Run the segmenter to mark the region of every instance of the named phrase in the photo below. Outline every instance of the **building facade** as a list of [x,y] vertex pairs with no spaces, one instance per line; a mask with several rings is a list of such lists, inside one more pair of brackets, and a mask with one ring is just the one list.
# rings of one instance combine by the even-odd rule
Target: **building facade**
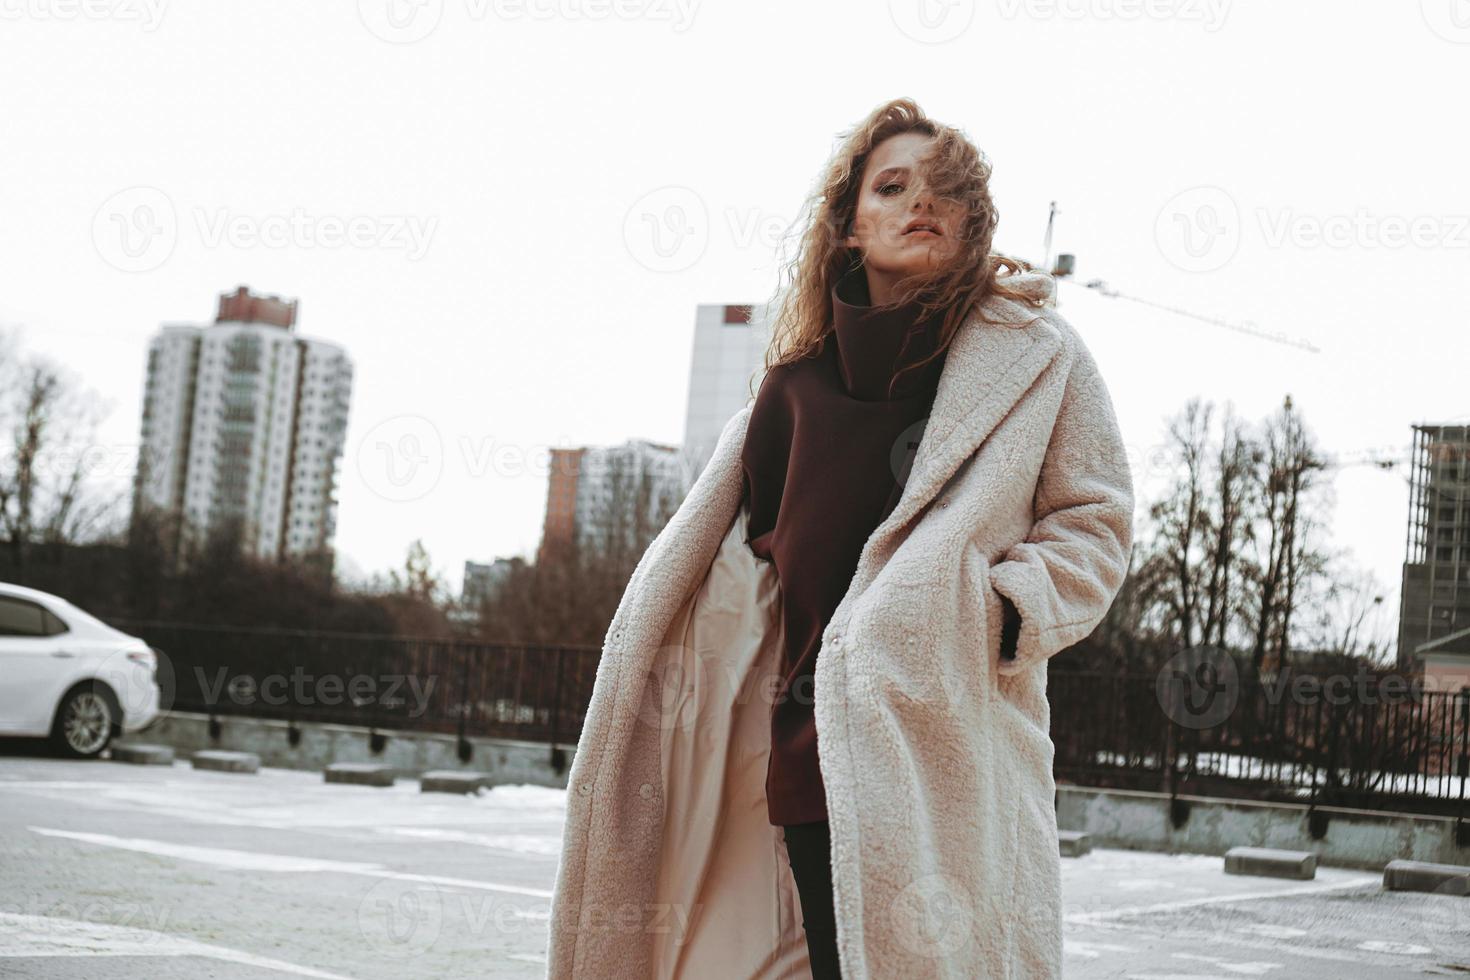
[[134,515],[148,509],[175,518],[180,552],[226,526],[236,530],[242,549],[262,559],[281,560],[329,555],[335,531],[338,481],[345,443],[353,369],[343,346],[295,333],[297,302],[253,295],[242,285],[232,294],[222,294],[213,325],[165,324],[149,345],[138,469],[134,489]]
[[708,460],[726,422],[748,403],[764,372],[763,360],[769,337],[768,318],[764,307],[728,304],[702,304],[697,306],[682,447],[635,439],[613,447],[583,447],[551,450],[544,528],[537,561],[579,547],[603,550],[640,549],[664,525]]
[[574,550],[592,548],[603,551],[638,548],[646,544],[674,512],[691,484],[680,448],[643,439],[631,439],[618,446],[551,449],[545,522],[537,562]]
[[1402,581],[1397,665],[1404,670],[1423,668],[1426,681],[1455,689],[1470,684],[1470,451],[1470,425],[1415,425],[1410,465],[1410,507]]
[[769,316],[764,307],[746,305],[702,304],[697,308],[686,411],[683,451],[688,469],[696,475],[708,461],[725,423],[748,403],[764,372],[764,356],[769,340]]

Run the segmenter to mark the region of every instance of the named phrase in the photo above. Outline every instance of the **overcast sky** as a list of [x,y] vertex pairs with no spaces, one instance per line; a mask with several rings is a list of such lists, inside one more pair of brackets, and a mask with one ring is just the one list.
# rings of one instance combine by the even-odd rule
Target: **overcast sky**
[[[1291,338],[1277,343],[1065,284],[1061,305],[1100,361],[1134,457],[1142,504],[1161,476],[1148,462],[1168,416],[1197,394],[1260,420],[1289,392],[1328,451],[1406,450],[1414,422],[1470,419],[1465,377],[1470,299],[1470,181],[1462,101],[1470,76],[1470,7],[1462,0],[1374,4],[1111,0],[848,3],[675,2],[170,3],[1,0],[0,322],[21,328],[27,349],[56,357],[113,405],[101,434],[125,488],[136,456],[147,339],[165,322],[209,322],[219,294],[239,286],[300,299],[299,331],[345,344],[356,368],[336,541],[348,569],[397,567],[416,536],[457,588],[464,560],[532,552],[540,536],[547,446],[681,439],[695,304],[763,301],[775,285],[775,236],[793,219],[839,134],[889,97],[912,96],[933,116],[962,128],[992,159],[1002,249],[1039,259],[1049,200],[1060,204],[1054,248],[1078,255],[1077,279]],[[1408,499],[1405,473],[1355,466],[1335,472],[1334,541],[1381,578],[1395,614]],[[382,456],[417,435],[421,465]],[[143,225],[165,229],[140,245]]]

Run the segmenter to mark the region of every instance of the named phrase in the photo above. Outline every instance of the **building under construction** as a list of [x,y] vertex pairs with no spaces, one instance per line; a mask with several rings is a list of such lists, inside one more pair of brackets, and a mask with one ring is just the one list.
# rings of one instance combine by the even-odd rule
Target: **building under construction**
[[1405,559],[1402,578],[1398,652],[1398,666],[1405,671],[1425,670],[1426,680],[1437,680],[1452,689],[1470,685],[1470,452],[1470,425],[1415,425],[1410,465],[1410,500]]

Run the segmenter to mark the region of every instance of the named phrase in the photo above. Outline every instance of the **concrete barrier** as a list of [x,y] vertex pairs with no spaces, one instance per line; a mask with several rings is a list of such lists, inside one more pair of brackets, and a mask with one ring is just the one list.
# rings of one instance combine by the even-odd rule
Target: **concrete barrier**
[[1312,852],[1241,846],[1236,846],[1227,851],[1224,857],[1224,872],[1228,874],[1260,876],[1305,880],[1315,879],[1317,856]]
[[392,767],[377,764],[345,762],[328,765],[323,771],[325,782],[376,787],[390,787],[394,785],[397,773]]
[[424,773],[421,777],[421,792],[472,794],[476,793],[482,788],[488,788],[493,785],[493,777],[488,773],[468,771],[454,771],[437,770]]
[[1060,854],[1063,857],[1079,857],[1091,852],[1091,839],[1087,833],[1079,831],[1058,830]]
[[226,751],[206,750],[193,753],[191,761],[194,769],[201,770],[249,774],[257,772],[260,764],[259,757],[253,753]]
[[110,749],[112,761],[140,765],[172,765],[175,756],[173,748],[167,746],[147,744],[124,744],[114,743]]
[[1470,897],[1470,867],[1404,860],[1394,860],[1385,865],[1383,884],[1384,890],[1427,892]]
[[[1319,865],[1359,869],[1381,874],[1386,863],[1399,859],[1461,865],[1470,864],[1470,848],[1457,844],[1454,817],[1327,806],[1310,809],[1307,804],[1179,795],[1177,809],[1168,793],[1092,787],[1058,783],[1056,806],[1058,825],[1089,833],[1094,847],[1219,856],[1238,845],[1314,852]],[[1177,824],[1174,816],[1182,811],[1185,819]]]
[[[454,735],[409,731],[386,732],[381,752],[374,752],[368,729],[317,723],[290,724],[283,720],[221,715],[216,737],[211,731],[209,715],[189,712],[169,712],[147,731],[149,741],[173,746],[180,755],[207,749],[229,749],[255,753],[265,766],[319,772],[329,764],[340,762],[366,762],[392,766],[400,777],[409,778],[434,770],[488,772],[497,784],[521,784],[565,788],[575,744],[563,744],[556,750],[544,743],[469,736],[462,745]],[[460,751],[468,747],[468,759]]]

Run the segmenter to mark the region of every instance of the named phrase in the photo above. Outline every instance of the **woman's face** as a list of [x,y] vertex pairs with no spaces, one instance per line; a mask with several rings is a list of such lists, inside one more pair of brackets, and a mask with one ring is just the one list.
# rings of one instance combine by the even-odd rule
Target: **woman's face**
[[865,261],[871,301],[876,305],[889,302],[895,283],[904,277],[937,269],[956,253],[964,210],[961,202],[937,200],[923,184],[919,168],[919,158],[935,138],[911,131],[890,137],[876,146],[865,162],[852,231],[843,244],[859,249]]

